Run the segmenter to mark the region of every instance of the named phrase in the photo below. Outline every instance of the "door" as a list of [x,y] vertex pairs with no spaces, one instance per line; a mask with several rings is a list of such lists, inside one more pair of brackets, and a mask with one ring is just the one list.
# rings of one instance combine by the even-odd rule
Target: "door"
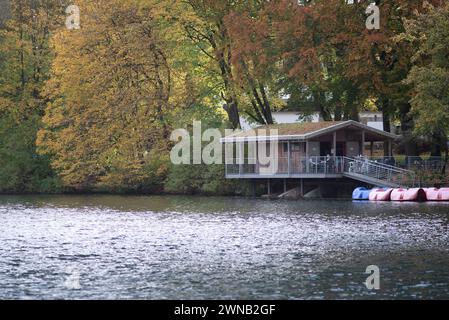
[[345,142],[337,142],[337,145],[336,156],[340,156],[339,157],[347,155],[346,154],[346,146]]
[[331,155],[332,153],[332,146],[331,142],[321,142],[320,145],[320,156],[325,157],[323,156]]

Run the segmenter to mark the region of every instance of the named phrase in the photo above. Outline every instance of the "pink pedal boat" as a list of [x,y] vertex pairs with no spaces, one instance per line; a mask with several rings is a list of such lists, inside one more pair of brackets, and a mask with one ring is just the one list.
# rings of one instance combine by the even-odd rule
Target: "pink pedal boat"
[[381,188],[376,188],[372,190],[369,196],[369,200],[372,201],[390,201],[390,197],[393,189]]
[[427,188],[425,190],[428,202],[429,201],[449,201],[449,188],[440,188],[442,189],[434,188]]
[[391,193],[391,201],[398,201],[402,202],[409,201],[416,201],[420,202],[428,200],[427,199],[425,190],[421,188],[416,188],[406,189],[400,188],[398,189],[394,189]]

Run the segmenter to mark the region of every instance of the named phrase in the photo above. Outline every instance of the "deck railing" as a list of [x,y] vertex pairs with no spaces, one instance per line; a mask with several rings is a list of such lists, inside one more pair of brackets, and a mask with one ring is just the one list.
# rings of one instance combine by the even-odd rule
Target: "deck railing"
[[311,157],[304,157],[287,159],[289,157],[278,157],[275,163],[273,159],[269,165],[254,164],[256,159],[245,159],[245,164],[237,164],[237,159],[228,160],[227,163],[232,162],[226,165],[226,175],[251,175],[255,174],[264,175],[283,175],[306,174],[342,174],[344,169],[343,157],[323,157],[313,156]]
[[432,171],[441,172],[446,165],[446,161],[445,157],[436,157],[432,156],[420,157],[413,157],[368,157],[368,159],[378,163],[391,165],[397,167],[409,170],[417,170]]
[[241,177],[250,176],[285,177],[302,175],[317,176],[325,176],[346,175],[356,178],[364,177],[371,181],[381,183],[403,186],[413,186],[417,177],[413,171],[404,169],[387,164],[377,162],[361,157],[352,158],[346,157],[324,157],[313,156],[309,157],[292,158],[284,157],[278,157],[277,162],[272,161],[271,165],[265,166],[259,164],[255,164],[255,159],[246,159],[244,164],[237,164],[236,160],[227,162],[234,162],[226,165],[226,175],[230,177]]
[[399,186],[414,186],[416,181],[416,176],[415,172],[386,164],[377,162],[361,157],[355,158],[343,157],[344,165],[344,171],[347,175],[357,177],[356,175],[373,179],[384,182],[387,184],[391,184]]

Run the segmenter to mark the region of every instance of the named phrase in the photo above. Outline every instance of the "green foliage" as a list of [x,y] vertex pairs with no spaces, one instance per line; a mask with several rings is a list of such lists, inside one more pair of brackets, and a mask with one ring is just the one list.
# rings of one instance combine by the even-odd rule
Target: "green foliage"
[[61,191],[61,185],[59,179],[50,168],[50,158],[37,155],[35,151],[35,134],[37,130],[36,125],[39,121],[34,118],[29,119],[18,124],[13,123],[10,118],[3,116],[0,119],[0,193],[49,193]]
[[167,145],[163,142],[168,136],[170,127],[166,120],[169,105],[171,74],[164,45],[154,22],[150,8],[139,8],[130,1],[99,1],[78,1],[83,17],[83,28],[77,31],[62,29],[55,33],[52,43],[56,54],[53,64],[52,75],[46,86],[46,97],[49,101],[43,120],[44,126],[39,132],[37,143],[42,154],[52,156],[52,164],[66,185],[77,190],[142,190],[145,181],[151,180],[152,174],[147,172],[151,164],[148,155],[155,150],[165,151]]
[[224,165],[172,165],[165,184],[165,191],[169,193],[180,194],[194,194],[217,195],[249,195],[249,185],[241,181],[233,181],[225,179],[225,172]]
[[63,2],[38,0],[34,1],[19,0],[10,3],[10,19],[1,23],[0,28],[0,91],[0,192],[16,193],[45,192],[56,192],[62,190],[58,179],[50,166],[51,160],[46,156],[41,156],[36,153],[36,134],[40,126],[44,102],[42,96],[42,89],[45,82],[48,78],[52,55],[48,45],[50,34],[61,17]]
[[407,32],[402,36],[416,45],[418,49],[413,58],[415,64],[407,78],[407,83],[414,86],[414,93],[411,101],[412,107],[412,111],[417,118],[417,124],[416,129],[419,134],[426,134],[431,135],[442,130],[445,135],[449,134],[449,2],[445,7],[437,8],[430,6],[427,12],[420,15],[416,19],[408,21],[406,30]]
[[[207,165],[203,164],[197,165],[188,164],[184,165],[176,165],[170,164],[167,177],[165,183],[165,191],[169,193],[180,194],[197,194],[220,195],[244,195],[248,194],[248,186],[240,181],[232,181],[225,179],[225,166],[217,164],[215,165]],[[178,120],[174,122],[177,128],[183,128],[188,130],[192,136],[192,122],[201,120],[203,132],[210,128],[224,128],[223,119],[224,114],[218,114],[206,106],[196,103],[187,108],[181,110],[178,116]],[[208,143],[203,142],[203,147]]]
[[432,170],[419,170],[417,176],[417,182],[418,180],[420,186],[423,187],[435,187],[439,188],[441,187],[448,186],[449,184],[449,173],[445,172],[438,171]]

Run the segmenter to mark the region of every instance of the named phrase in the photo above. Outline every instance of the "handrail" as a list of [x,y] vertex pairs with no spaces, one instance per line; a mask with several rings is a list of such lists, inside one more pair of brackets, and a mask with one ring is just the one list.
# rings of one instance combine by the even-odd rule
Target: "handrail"
[[409,186],[414,185],[416,179],[416,175],[413,171],[400,168],[389,165],[378,163],[368,159],[364,158],[353,158],[343,157],[345,164],[345,171],[348,174],[356,174],[364,176],[378,180],[390,184],[395,184],[401,186]]
[[253,163],[254,158],[246,159],[245,164],[230,164],[226,163],[226,174],[229,176],[238,176],[243,177],[247,175],[272,176],[313,175],[340,175],[342,174],[353,175],[353,178],[364,179],[370,181],[373,179],[380,185],[382,181],[387,185],[409,186],[414,185],[416,179],[416,175],[413,171],[373,161],[366,158],[352,158],[343,156],[335,157],[323,157],[319,156],[301,157],[286,157],[282,156],[277,158],[277,163],[272,167]]
[[399,167],[386,164],[377,162],[375,161],[364,158],[364,159],[355,158],[343,157],[344,159],[353,161],[366,162],[370,164],[370,165],[382,167],[387,168],[394,170],[398,172],[403,172],[414,173],[414,171],[406,169],[401,168]]

